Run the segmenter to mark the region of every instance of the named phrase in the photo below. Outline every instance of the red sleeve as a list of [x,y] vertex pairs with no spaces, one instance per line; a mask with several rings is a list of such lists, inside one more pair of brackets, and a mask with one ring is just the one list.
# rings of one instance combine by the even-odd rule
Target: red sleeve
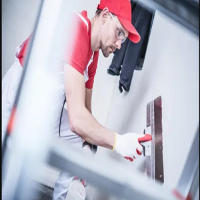
[[93,87],[94,79],[96,72],[98,62],[99,52],[100,51],[98,51],[94,53],[94,56],[93,61],[88,68],[88,73],[89,79],[86,83],[86,85],[85,83],[87,89],[92,89]]
[[73,29],[70,35],[71,35],[69,45],[67,48],[65,56],[65,61],[70,65],[73,67],[83,75],[84,75],[84,72],[87,65],[87,61],[89,45],[89,38],[88,34],[87,27],[77,15],[74,19],[75,21],[74,25],[75,24],[78,25],[71,28]]
[[24,60],[27,52],[29,41],[30,41],[31,35],[21,44],[21,49],[18,55],[17,54],[17,58],[18,58],[21,65],[23,67]]

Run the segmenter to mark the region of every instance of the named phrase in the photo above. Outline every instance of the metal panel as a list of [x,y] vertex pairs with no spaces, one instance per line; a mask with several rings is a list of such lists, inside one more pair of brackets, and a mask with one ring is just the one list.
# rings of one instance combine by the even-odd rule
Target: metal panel
[[177,188],[178,191],[185,197],[187,197],[191,191],[192,195],[195,195],[199,186],[199,127],[196,134],[196,135],[189,154],[184,168],[179,182]]
[[108,158],[102,157],[94,157],[85,153],[80,150],[74,148],[70,145],[59,141],[53,141],[56,143],[51,147],[48,163],[52,166],[71,173],[72,174],[80,177],[95,186],[100,190],[110,194],[110,196],[115,195],[120,199],[125,199],[129,200],[134,198],[135,199],[146,200],[146,199],[150,200],[171,199],[176,199],[173,195],[170,190],[163,186],[160,182],[149,179],[143,174],[137,171],[133,172],[128,171],[125,169],[117,162]]

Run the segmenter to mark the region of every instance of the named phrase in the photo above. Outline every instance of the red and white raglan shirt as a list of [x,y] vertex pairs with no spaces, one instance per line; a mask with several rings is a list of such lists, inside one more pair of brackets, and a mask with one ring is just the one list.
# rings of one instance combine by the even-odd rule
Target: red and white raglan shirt
[[[99,54],[99,51],[93,52],[92,53],[91,44],[91,23],[87,16],[87,11],[83,11],[80,13],[74,13],[74,23],[72,23],[77,25],[73,27],[72,26],[71,36],[70,40],[71,42],[70,46],[67,49],[64,61],[70,65],[74,68],[85,77],[85,84],[86,88],[91,89],[93,88],[94,79],[96,72]],[[16,56],[18,58],[21,65],[23,67],[24,60],[26,53],[26,52],[31,35],[20,45],[20,46]]]

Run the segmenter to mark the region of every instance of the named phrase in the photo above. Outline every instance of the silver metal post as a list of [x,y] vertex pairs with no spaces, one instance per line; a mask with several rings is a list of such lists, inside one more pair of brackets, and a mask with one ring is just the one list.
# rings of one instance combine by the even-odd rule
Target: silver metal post
[[[198,177],[199,171],[199,128],[198,128],[189,154],[184,168],[180,179],[178,184],[177,189],[185,198],[190,194],[191,195],[195,195],[195,191],[196,193],[199,186],[199,175]],[[194,196],[193,197],[194,199]]]
[[[10,159],[8,159],[5,166],[6,170],[6,178],[3,187],[3,199],[30,199],[25,195],[31,193],[31,183],[30,178],[32,174],[35,174],[37,164],[44,162],[48,153],[49,145],[53,137],[54,123],[57,112],[59,112],[58,105],[60,98],[57,91],[58,83],[58,74],[64,65],[63,59],[67,44],[70,28],[72,24],[72,10],[78,10],[81,4],[81,0],[74,0],[72,4],[70,0],[48,0],[43,2],[42,8],[34,35],[34,39],[31,47],[31,51],[22,83],[19,89],[20,95],[17,100],[16,107],[16,111],[12,136],[8,142],[8,150]],[[8,188],[10,192],[6,192]]]

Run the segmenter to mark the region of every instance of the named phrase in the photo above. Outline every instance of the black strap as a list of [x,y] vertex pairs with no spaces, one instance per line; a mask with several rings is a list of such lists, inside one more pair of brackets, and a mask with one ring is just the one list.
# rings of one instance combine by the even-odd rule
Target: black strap
[[97,151],[97,146],[87,142],[88,141],[84,141],[82,145],[82,148],[87,145],[90,147],[91,151],[95,154]]
[[60,134],[61,124],[63,112],[64,106],[66,101],[66,97],[65,97],[62,108],[60,117],[59,128],[59,137],[61,137]]

